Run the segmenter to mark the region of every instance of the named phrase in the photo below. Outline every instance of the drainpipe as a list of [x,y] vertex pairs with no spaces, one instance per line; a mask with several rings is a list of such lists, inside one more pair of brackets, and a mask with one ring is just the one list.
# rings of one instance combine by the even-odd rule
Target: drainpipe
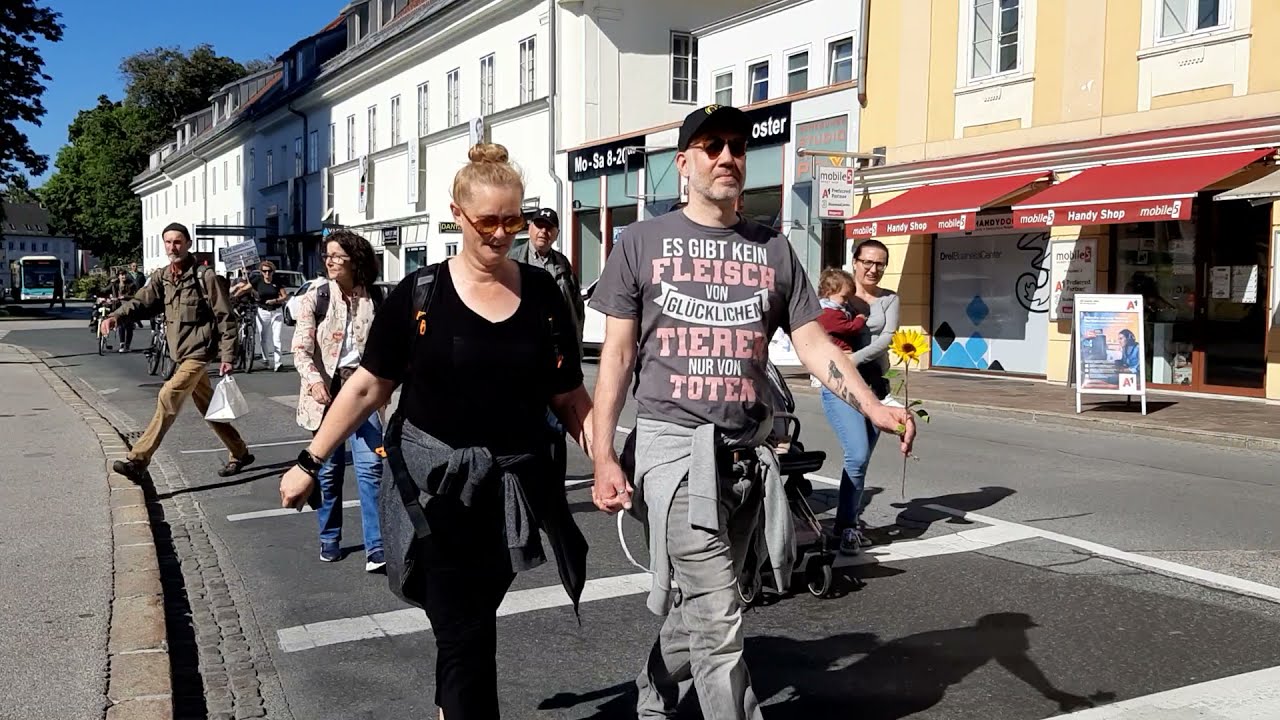
[[[291,100],[287,107],[289,112],[302,119],[302,152],[303,174],[301,178],[301,204],[301,210],[302,220],[299,225],[303,234],[307,232],[306,228],[308,223],[308,186],[307,177],[309,170],[307,163],[309,158],[309,120],[306,114],[295,109]],[[306,264],[304,259],[300,257],[304,269]]]
[[860,31],[857,84],[857,96],[860,107],[866,108],[867,104],[866,78],[869,50],[869,29],[871,0],[862,0],[862,7]]
[[564,185],[556,170],[556,153],[558,149],[559,127],[558,82],[558,39],[557,0],[547,0],[548,10],[549,59],[548,106],[549,113],[548,130],[548,172],[556,188],[555,206],[559,215],[564,195]]

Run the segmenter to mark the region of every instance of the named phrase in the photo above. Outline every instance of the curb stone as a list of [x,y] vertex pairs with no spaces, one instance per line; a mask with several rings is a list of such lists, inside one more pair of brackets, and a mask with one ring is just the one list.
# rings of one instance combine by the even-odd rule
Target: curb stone
[[27,349],[18,347],[18,353],[33,366],[49,386],[86,424],[97,437],[105,459],[104,478],[110,488],[113,559],[113,588],[108,625],[107,651],[109,674],[106,686],[108,720],[173,720],[173,709],[167,636],[164,618],[162,588],[156,568],[155,549],[145,498],[141,488],[110,471],[111,463],[125,456],[119,449],[120,438],[108,422],[82,399],[67,382]]
[[[211,529],[200,505],[186,490],[192,487],[169,454],[162,448],[153,458],[149,470],[150,480],[145,488],[113,473],[111,499],[126,522],[147,522],[153,534],[152,568],[117,580],[127,591],[159,581],[171,659],[171,714],[179,718],[194,717],[210,720],[235,720],[242,717],[268,717],[293,720],[269,651],[230,551]],[[118,458],[124,458],[123,446],[137,441],[141,427],[53,357],[41,361],[77,394],[76,402],[95,416],[102,441],[121,448]],[[118,706],[123,714],[109,715],[107,720],[136,720],[169,719],[171,715],[152,715],[156,703],[144,697]]]

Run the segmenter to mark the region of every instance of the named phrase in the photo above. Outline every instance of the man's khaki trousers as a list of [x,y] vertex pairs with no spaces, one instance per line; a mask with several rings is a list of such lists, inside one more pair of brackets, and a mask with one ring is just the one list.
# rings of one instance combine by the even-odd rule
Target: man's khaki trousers
[[[156,412],[143,434],[133,446],[128,459],[144,466],[148,465],[174,420],[186,398],[190,396],[202,417],[207,412],[213,393],[207,370],[207,363],[199,360],[185,360],[179,364],[171,378],[164,384],[159,393]],[[237,431],[228,423],[208,422],[210,427],[229,451],[231,460],[243,458],[248,454],[248,449]]]

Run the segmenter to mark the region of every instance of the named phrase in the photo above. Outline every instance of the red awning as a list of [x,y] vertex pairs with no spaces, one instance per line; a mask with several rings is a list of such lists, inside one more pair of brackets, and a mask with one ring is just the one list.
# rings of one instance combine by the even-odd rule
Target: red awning
[[1057,225],[1090,225],[1189,219],[1191,214],[1191,202],[1202,189],[1235,173],[1250,164],[1274,152],[1274,147],[1226,154],[1098,166],[1084,171],[1059,184],[1050,187],[1013,207],[1013,223],[1015,227],[1047,227]]
[[1009,196],[1035,182],[1049,179],[1049,173],[1043,171],[1011,176],[928,185],[912,189],[882,204],[867,210],[846,222],[847,238],[862,239],[877,236],[910,235],[973,231],[978,210]]

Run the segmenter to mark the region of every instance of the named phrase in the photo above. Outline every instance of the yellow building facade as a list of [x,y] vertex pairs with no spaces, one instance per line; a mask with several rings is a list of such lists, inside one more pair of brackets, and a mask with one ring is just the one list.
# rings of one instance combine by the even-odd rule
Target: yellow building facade
[[1147,379],[1151,388],[1280,399],[1280,327],[1277,323],[1276,260],[1280,239],[1280,183],[1275,150],[1280,147],[1280,7],[1276,0],[870,0],[858,150],[885,158],[860,172],[855,217],[846,226],[851,242],[873,237],[890,247],[891,263],[885,284],[901,294],[904,325],[921,327],[935,339],[930,363],[942,369],[1067,380],[1072,364],[1072,303],[1055,292],[1059,281],[1092,292],[1140,294],[1144,299]]

